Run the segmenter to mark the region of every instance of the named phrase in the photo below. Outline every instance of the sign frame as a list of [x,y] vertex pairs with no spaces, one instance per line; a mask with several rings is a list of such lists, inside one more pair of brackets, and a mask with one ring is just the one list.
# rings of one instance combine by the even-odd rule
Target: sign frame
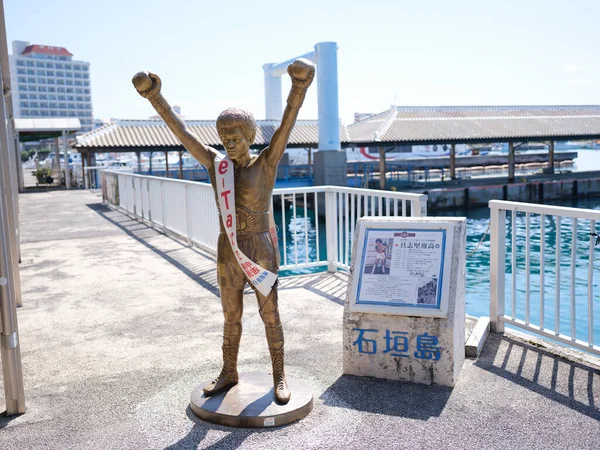
[[[393,220],[380,218],[364,217],[357,222],[356,239],[352,259],[352,283],[350,289],[349,307],[351,312],[443,318],[447,317],[450,285],[450,273],[452,266],[452,260],[454,229],[455,223],[434,218],[393,218]],[[404,302],[363,300],[359,299],[363,277],[365,273],[366,252],[370,232],[418,233],[441,232],[442,240],[441,257],[436,299],[435,305]]]

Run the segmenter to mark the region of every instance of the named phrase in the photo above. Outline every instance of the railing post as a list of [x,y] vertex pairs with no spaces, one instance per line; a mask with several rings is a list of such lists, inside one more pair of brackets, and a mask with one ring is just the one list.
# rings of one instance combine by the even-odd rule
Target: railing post
[[335,237],[337,224],[336,203],[336,192],[328,189],[325,191],[326,209],[326,236],[327,250],[328,272],[337,272],[337,243]]
[[506,218],[506,212],[495,205],[493,200],[489,202],[490,214],[490,316],[491,331],[495,333],[504,333],[504,323],[502,319],[504,315],[505,301],[505,274]]
[[411,201],[411,216],[416,217],[427,217],[427,208],[428,196],[424,194],[417,201]]
[[192,244],[190,233],[189,213],[188,208],[189,210],[188,195],[188,186],[187,183],[184,187],[185,191],[185,221],[186,227],[185,232],[189,246],[193,245]]

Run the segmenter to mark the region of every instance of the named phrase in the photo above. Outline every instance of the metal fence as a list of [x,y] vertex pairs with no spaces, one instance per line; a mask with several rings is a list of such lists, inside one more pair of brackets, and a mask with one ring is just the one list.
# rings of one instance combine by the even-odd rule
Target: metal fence
[[[427,195],[327,186],[301,188],[274,189],[272,199],[272,208],[278,231],[281,255],[280,271],[297,270],[326,266],[328,271],[349,270],[356,221],[363,216],[425,216],[427,212]],[[135,218],[167,232],[173,233],[187,240],[190,245],[195,245],[215,254],[218,235],[220,231],[218,215],[213,188],[208,184],[124,173],[104,171],[103,198],[106,203],[123,211]]]
[[599,279],[594,266],[595,247],[599,242],[595,224],[600,220],[600,211],[493,200],[489,202],[491,218],[490,236],[491,240],[490,262],[491,282],[490,312],[492,331],[503,333],[505,324],[510,324],[536,334],[600,355],[600,346],[596,345],[600,337],[600,329],[594,330],[594,316],[599,314],[598,299],[594,297],[595,280]]

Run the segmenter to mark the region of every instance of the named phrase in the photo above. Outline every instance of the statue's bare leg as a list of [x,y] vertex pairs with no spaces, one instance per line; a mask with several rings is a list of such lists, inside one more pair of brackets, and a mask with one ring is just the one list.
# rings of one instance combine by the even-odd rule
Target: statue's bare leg
[[265,326],[266,335],[272,362],[274,391],[276,402],[282,404],[286,404],[289,402],[291,395],[285,376],[284,365],[284,339],[283,330],[278,310],[277,293],[277,287],[274,287],[269,295],[265,297],[258,292],[256,292],[259,305],[260,313],[262,319]]
[[243,296],[243,289],[234,288],[221,286],[220,291],[223,310],[225,320],[224,325],[223,344],[222,348],[223,354],[223,367],[217,378],[210,384],[203,389],[205,395],[210,396],[224,391],[232,387],[238,383],[239,379],[237,368],[237,360],[242,330]]

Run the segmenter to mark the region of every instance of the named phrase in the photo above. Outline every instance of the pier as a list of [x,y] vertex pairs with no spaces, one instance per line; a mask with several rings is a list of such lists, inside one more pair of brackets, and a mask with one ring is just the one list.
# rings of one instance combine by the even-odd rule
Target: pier
[[[466,361],[455,389],[341,376],[342,342],[341,320],[346,287],[344,274],[320,274],[282,279],[280,307],[286,327],[288,374],[305,380],[314,392],[315,409],[305,420],[287,427],[263,431],[224,428],[199,421],[187,410],[189,394],[199,381],[213,377],[219,370],[222,319],[216,286],[214,257],[103,205],[100,194],[86,191],[58,191],[20,195],[23,307],[19,309],[27,414],[0,418],[0,448],[181,449],[213,446],[217,448],[359,448],[366,444],[379,448],[416,447],[486,448],[490,446],[510,448],[590,448],[600,432],[600,377],[597,359],[508,331],[505,336],[491,334],[479,359]],[[268,371],[268,352],[254,297],[246,296],[240,368],[245,371]]]

